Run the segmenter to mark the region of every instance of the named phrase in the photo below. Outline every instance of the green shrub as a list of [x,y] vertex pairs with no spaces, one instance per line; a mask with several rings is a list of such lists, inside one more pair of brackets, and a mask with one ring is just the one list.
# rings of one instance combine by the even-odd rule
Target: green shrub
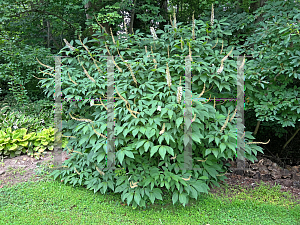
[[[162,200],[162,190],[171,192],[173,203],[179,202],[185,206],[191,198],[196,198],[202,193],[207,193],[210,185],[215,185],[224,180],[227,167],[223,165],[223,161],[236,155],[236,121],[231,119],[234,115],[234,103],[227,102],[228,108],[221,106],[216,107],[210,102],[206,103],[195,100],[192,103],[193,122],[184,121],[185,95],[178,97],[178,86],[182,87],[189,81],[185,79],[185,58],[176,56],[187,56],[190,51],[202,57],[194,57],[192,62],[193,76],[192,96],[197,99],[205,86],[215,85],[221,93],[224,88],[229,91],[236,90],[236,60],[226,59],[222,73],[216,73],[219,68],[210,64],[220,65],[220,60],[233,51],[231,46],[224,47],[222,55],[219,46],[213,50],[216,40],[211,40],[207,33],[207,26],[203,21],[197,20],[194,28],[196,39],[191,38],[192,27],[177,28],[181,23],[165,26],[164,31],[158,29],[157,34],[162,34],[158,40],[146,35],[137,30],[135,34],[127,36],[128,40],[120,39],[116,41],[107,35],[104,41],[95,38],[89,41],[87,39],[74,41],[79,45],[75,49],[81,57],[62,59],[70,65],[62,67],[62,92],[67,98],[79,100],[85,97],[85,101],[70,102],[70,106],[66,111],[68,121],[63,121],[63,127],[67,132],[63,135],[75,137],[70,139],[65,150],[73,149],[71,157],[63,163],[69,169],[53,171],[52,176],[62,179],[66,183],[84,185],[95,192],[99,191],[103,194],[109,191],[121,194],[121,199],[134,207],[143,206],[148,202],[154,203],[157,199]],[[107,54],[123,56],[114,58],[117,66],[114,75],[116,96],[114,106],[115,128],[115,166],[124,168],[126,174],[118,173],[106,167],[107,143],[107,103],[85,105],[97,94],[104,97],[107,90],[107,58],[97,55],[100,50]],[[184,150],[190,140],[192,144],[193,157],[189,164],[195,169],[181,170],[184,166]],[[260,147],[253,145],[245,145],[245,157],[253,161],[257,151],[263,152]],[[51,78],[40,81],[48,95],[52,95],[55,79]],[[87,55],[85,43],[101,41],[102,49],[90,48]],[[226,31],[222,30],[219,22],[215,20],[217,32],[222,37]],[[184,131],[185,126],[192,128],[192,135],[188,136]],[[253,139],[250,132],[246,132],[245,137],[246,142]],[[208,97],[208,93],[217,94],[215,90],[202,95]],[[45,70],[54,73],[51,69]],[[66,49],[66,54],[71,53]]]

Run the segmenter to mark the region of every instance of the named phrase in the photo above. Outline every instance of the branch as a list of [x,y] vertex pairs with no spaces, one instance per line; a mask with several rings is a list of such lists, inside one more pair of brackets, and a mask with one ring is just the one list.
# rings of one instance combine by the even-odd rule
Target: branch
[[253,135],[256,135],[258,131],[261,121],[257,121],[257,124],[254,132]]
[[291,138],[287,141],[283,147],[284,150],[288,144],[289,144],[299,131],[300,129],[299,127],[297,130]]

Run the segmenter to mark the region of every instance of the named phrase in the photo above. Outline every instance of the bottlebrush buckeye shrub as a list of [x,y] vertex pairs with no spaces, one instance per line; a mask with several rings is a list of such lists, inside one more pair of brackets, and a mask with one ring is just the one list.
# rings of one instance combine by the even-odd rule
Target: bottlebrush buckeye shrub
[[[192,57],[193,85],[193,98],[205,95],[205,88],[213,84],[221,89],[236,90],[236,60],[227,59],[229,63],[223,59],[229,55],[232,48],[224,49],[222,55],[219,50],[211,50],[216,40],[211,41],[206,31],[206,24],[202,21],[195,20],[192,27],[179,27],[181,23],[164,26],[164,30],[152,31],[152,35],[136,32],[127,36],[128,40],[118,39],[108,34],[105,41],[95,38],[91,40],[76,40],[77,47],[73,49],[80,53],[77,58],[61,59],[70,65],[62,66],[62,92],[66,98],[85,99],[84,101],[72,102],[67,110],[68,120],[63,122],[64,135],[71,137],[65,150],[72,152],[72,156],[63,163],[67,170],[56,170],[51,173],[54,179],[62,179],[66,183],[83,185],[95,192],[99,191],[103,194],[108,192],[121,193],[121,199],[134,207],[145,206],[147,202],[153,203],[157,200],[162,200],[162,191],[168,191],[172,193],[173,204],[179,202],[185,206],[191,198],[196,198],[202,193],[207,193],[210,185],[216,185],[225,179],[226,168],[221,161],[236,155],[236,126],[234,118],[234,102],[225,113],[215,108],[213,103],[193,100],[192,105],[192,147],[193,153],[192,166],[199,170],[181,170],[184,166],[184,147],[188,140],[184,133],[184,117],[185,57],[174,57],[179,55],[186,56],[194,53],[202,57]],[[107,57],[99,57],[99,50],[106,54],[121,57],[114,57],[115,103],[114,101],[115,133],[115,165],[124,169],[127,173],[118,173],[106,167],[107,137],[107,104],[104,100],[107,90]],[[245,157],[254,161],[256,153],[262,149],[254,145],[246,145]],[[53,86],[55,81],[52,77],[42,81],[48,95],[53,94]],[[101,41],[101,48],[87,48],[88,42]],[[223,66],[223,71],[217,72],[218,67],[210,68],[212,63]],[[94,97],[103,98],[99,101],[86,105]],[[244,140],[255,139],[247,131]],[[220,35],[224,34],[221,28],[216,27]],[[67,45],[62,51],[70,52]],[[193,33],[196,38],[191,38]],[[73,46],[73,41],[69,45]]]

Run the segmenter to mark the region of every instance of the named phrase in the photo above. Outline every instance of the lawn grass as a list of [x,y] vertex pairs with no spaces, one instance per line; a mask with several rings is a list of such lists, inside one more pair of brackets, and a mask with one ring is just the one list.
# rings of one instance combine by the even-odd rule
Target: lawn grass
[[88,190],[83,187],[66,185],[58,181],[54,181],[47,176],[36,182],[28,182],[20,183],[10,187],[0,189],[0,224],[89,224],[148,224],[223,224],[284,224],[293,225],[300,224],[300,204],[292,201],[290,195],[279,191],[280,187],[278,186],[271,188],[265,185],[261,185],[257,189],[245,191],[241,188],[230,189],[228,187],[225,192],[213,194],[204,194],[198,200],[190,201],[189,206],[184,207],[178,204],[173,205],[170,196],[162,196],[167,199],[155,205],[150,205],[146,208],[139,208],[135,209],[120,203],[120,194],[112,194],[104,195]]

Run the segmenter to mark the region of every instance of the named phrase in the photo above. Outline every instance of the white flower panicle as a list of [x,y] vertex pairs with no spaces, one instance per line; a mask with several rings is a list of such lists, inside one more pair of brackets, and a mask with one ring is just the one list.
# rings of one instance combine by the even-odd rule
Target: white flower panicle
[[124,26],[126,34],[128,34],[125,20],[125,16],[124,18]]
[[178,104],[180,104],[182,96],[182,86],[178,86],[177,91],[177,100]]
[[154,29],[153,27],[150,27],[150,30],[154,40],[158,39]]
[[221,65],[219,69],[218,68],[217,72],[219,75],[223,70],[224,66],[223,65],[223,61],[221,61]]
[[174,20],[174,28],[177,28],[176,22],[176,18],[175,9],[173,14]]

